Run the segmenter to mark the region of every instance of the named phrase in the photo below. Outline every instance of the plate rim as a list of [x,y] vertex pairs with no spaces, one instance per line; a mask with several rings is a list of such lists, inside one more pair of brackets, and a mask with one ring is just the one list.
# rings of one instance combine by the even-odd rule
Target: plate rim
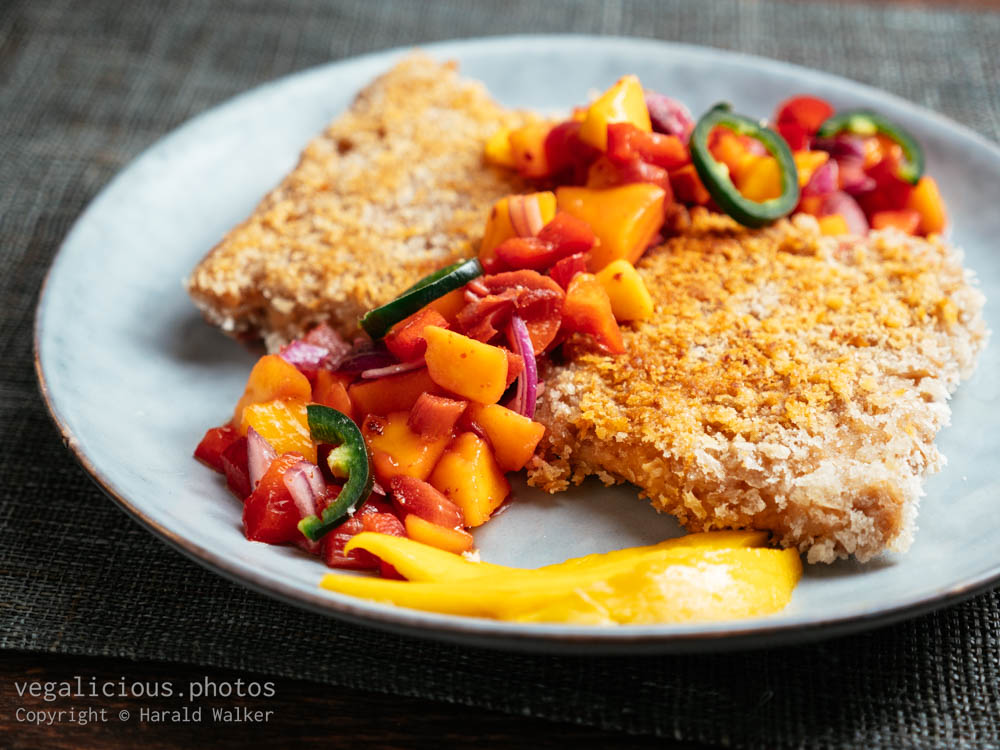
[[436,56],[460,55],[475,46],[533,45],[578,43],[665,49],[745,63],[765,72],[808,74],[838,87],[846,87],[886,99],[896,107],[958,135],[984,149],[1000,162],[1000,147],[981,134],[949,118],[882,89],[827,72],[771,58],[709,46],[636,37],[580,34],[517,34],[464,38],[395,47],[322,63],[262,83],[205,109],[151,143],[103,186],[74,221],[49,265],[38,295],[33,324],[33,362],[40,394],[49,414],[71,454],[92,479],[127,515],[167,544],[213,572],[250,589],[292,605],[357,624],[426,639],[455,641],[494,649],[578,653],[721,651],[818,640],[886,625],[963,601],[1000,583],[1000,560],[992,567],[930,593],[904,600],[889,608],[810,621],[769,624],[766,617],[727,622],[727,627],[704,629],[666,625],[603,627],[535,623],[528,627],[482,618],[435,614],[380,604],[317,589],[311,592],[238,562],[175,532],[155,520],[114,488],[114,483],[84,451],[77,436],[57,406],[43,367],[42,339],[50,282],[73,236],[115,184],[142,161],[151,158],[209,118],[267,90],[289,85],[292,81],[377,61],[387,65],[415,49]]

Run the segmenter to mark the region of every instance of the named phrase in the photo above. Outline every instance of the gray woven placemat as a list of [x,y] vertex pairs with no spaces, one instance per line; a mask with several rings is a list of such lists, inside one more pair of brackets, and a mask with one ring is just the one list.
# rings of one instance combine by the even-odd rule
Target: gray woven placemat
[[378,49],[447,38],[518,32],[590,32],[653,37],[736,49],[801,63],[877,85],[947,114],[995,139],[1000,135],[1000,67],[994,44],[1000,37],[1000,15],[846,5],[714,2],[373,2],[115,3],[9,0],[0,6],[0,338],[0,647],[177,661],[315,679],[338,685],[430,698],[634,732],[740,747],[999,747],[1000,734],[1000,591],[996,590],[941,612],[873,632],[814,645],[725,655],[601,658],[513,655],[413,640],[338,623],[256,595],[198,567],[162,544],[117,510],[68,456],[36,393],[30,339],[34,303],[47,266],[73,221],[107,181],[153,141],[196,113],[259,83],[320,63]]

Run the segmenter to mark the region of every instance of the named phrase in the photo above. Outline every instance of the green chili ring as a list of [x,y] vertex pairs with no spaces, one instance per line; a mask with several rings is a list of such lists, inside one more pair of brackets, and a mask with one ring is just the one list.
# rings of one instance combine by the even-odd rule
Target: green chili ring
[[904,157],[904,162],[899,165],[898,176],[910,184],[917,184],[924,171],[924,158],[923,151],[916,139],[905,129],[874,112],[867,110],[851,110],[834,115],[825,121],[816,133],[819,138],[829,138],[843,132],[864,136],[884,135],[900,146]]
[[328,465],[335,475],[347,475],[347,480],[336,499],[325,508],[320,516],[312,515],[302,519],[297,526],[305,537],[312,541],[317,541],[338,525],[346,515],[367,498],[372,489],[373,481],[366,447],[361,433],[354,421],[337,410],[317,404],[309,404],[307,408],[308,422],[312,439],[317,442],[336,445],[327,458]]
[[460,287],[483,274],[482,267],[477,258],[456,262],[433,273],[413,285],[394,300],[365,314],[360,321],[361,327],[375,340],[383,337],[393,325],[416,312],[427,304]]
[[[717,205],[726,213],[742,225],[753,228],[768,224],[791,213],[799,202],[800,193],[797,170],[792,152],[783,138],[776,132],[747,117],[732,113],[728,104],[717,104],[698,121],[689,140],[692,162],[701,180]],[[777,161],[781,171],[782,194],[776,198],[758,202],[744,197],[732,181],[727,167],[715,159],[708,147],[708,139],[715,126],[725,127],[739,135],[744,135],[758,140]]]

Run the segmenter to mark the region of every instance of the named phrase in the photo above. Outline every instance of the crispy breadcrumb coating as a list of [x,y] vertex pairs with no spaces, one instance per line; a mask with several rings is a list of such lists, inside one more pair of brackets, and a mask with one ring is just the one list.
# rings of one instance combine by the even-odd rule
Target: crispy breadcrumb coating
[[482,83],[460,79],[453,64],[439,64],[420,54],[411,55],[360,93],[350,109],[306,147],[297,166],[260,204],[246,221],[229,232],[195,269],[187,282],[188,291],[209,321],[231,334],[246,338],[264,338],[270,350],[323,320],[347,336],[356,333],[358,317],[370,308],[385,303],[425,274],[457,259],[475,255],[491,204],[508,193],[525,191],[515,174],[483,163],[483,145],[487,137],[501,127],[519,124],[529,115],[502,109],[491,99]]
[[912,539],[922,476],[944,463],[932,440],[951,414],[946,401],[961,379],[970,375],[987,334],[981,311],[984,299],[961,264],[959,253],[942,242],[877,231],[867,238],[821,236],[814,218],[802,215],[759,231],[743,229],[727,217],[696,209],[684,234],[647,253],[638,268],[657,305],[653,319],[624,331],[626,354],[613,358],[589,351],[581,340],[565,346],[566,364],[549,368],[536,417],[548,430],[529,471],[530,483],[555,492],[594,474],[607,483],[631,481],[660,509],[674,514],[690,530],[751,528],[773,530],[782,545],[799,548],[813,563],[853,555],[863,562],[887,549],[906,550]]

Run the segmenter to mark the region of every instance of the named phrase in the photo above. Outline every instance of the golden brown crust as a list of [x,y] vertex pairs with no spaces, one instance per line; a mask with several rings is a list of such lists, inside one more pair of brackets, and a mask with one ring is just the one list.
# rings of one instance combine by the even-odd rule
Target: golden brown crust
[[306,326],[325,320],[347,336],[355,331],[359,314],[388,300],[428,272],[458,258],[474,255],[490,207],[499,197],[524,187],[511,173],[483,164],[483,141],[498,128],[522,121],[525,115],[502,109],[490,98],[482,84],[461,79],[452,65],[438,63],[415,53],[363,90],[349,110],[306,147],[296,168],[260,204],[247,220],[232,230],[199,264],[186,283],[190,294],[209,320],[235,336],[264,337],[271,347],[299,334]]
[[987,332],[980,314],[983,297],[970,283],[955,251],[938,242],[879,232],[866,239],[820,237],[815,221],[805,215],[760,231],[745,230],[726,217],[697,210],[686,233],[646,255],[639,268],[657,306],[655,319],[624,332],[627,354],[615,358],[593,354],[578,344],[568,347],[568,363],[549,372],[537,416],[548,428],[539,457],[530,469],[530,482],[554,492],[593,473],[608,481],[630,481],[692,530],[748,526],[776,531],[783,544],[807,551],[812,562],[853,554],[863,561],[887,548],[904,549],[910,542],[922,475],[942,463],[932,439],[948,418],[947,396],[972,369]]

